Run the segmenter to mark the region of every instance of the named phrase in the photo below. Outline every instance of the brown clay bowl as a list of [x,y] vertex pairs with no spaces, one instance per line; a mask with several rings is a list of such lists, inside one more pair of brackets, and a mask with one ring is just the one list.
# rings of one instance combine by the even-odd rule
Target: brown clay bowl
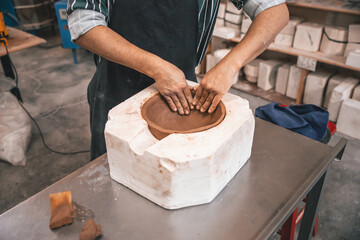
[[225,117],[226,113],[226,108],[222,101],[219,104],[214,112],[210,113],[202,113],[198,110],[192,109],[189,115],[181,115],[176,112],[173,112],[169,107],[165,99],[158,93],[152,97],[145,102],[141,108],[141,112],[143,119],[147,122],[150,132],[159,140],[160,140],[173,133],[182,133],[182,134],[198,132],[206,130],[216,126],[222,122]]

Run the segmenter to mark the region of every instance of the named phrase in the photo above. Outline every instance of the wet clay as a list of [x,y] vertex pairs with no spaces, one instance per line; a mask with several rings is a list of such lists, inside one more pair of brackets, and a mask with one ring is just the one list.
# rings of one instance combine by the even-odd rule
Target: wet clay
[[93,219],[89,219],[83,227],[80,234],[79,240],[93,240],[95,239],[102,234],[102,229],[100,224],[96,225],[95,221]]
[[50,223],[49,225],[50,229],[54,229],[62,226],[67,224],[71,224],[72,222],[72,212],[71,193],[72,192],[68,191],[67,192],[63,192],[52,194],[49,195],[50,200],[51,214]]
[[191,133],[203,131],[211,128],[216,126],[221,123],[225,116],[226,112],[225,105],[221,101],[214,112],[210,113],[206,112],[201,114],[200,110],[192,109],[189,115],[181,115],[176,112],[173,112],[169,107],[165,99],[158,93],[142,104],[141,112],[142,116],[147,123],[150,131],[158,140],[160,140],[173,133]]

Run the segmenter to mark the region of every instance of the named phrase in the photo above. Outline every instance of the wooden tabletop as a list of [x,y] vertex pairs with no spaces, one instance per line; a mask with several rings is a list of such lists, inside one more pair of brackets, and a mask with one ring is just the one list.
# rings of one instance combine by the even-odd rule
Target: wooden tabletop
[[[8,33],[9,36],[7,40],[8,40],[8,49],[9,53],[14,52],[31,47],[41,44],[46,43],[46,40],[28,33],[8,26],[6,26]],[[5,47],[0,45],[0,57],[6,55],[6,52]]]

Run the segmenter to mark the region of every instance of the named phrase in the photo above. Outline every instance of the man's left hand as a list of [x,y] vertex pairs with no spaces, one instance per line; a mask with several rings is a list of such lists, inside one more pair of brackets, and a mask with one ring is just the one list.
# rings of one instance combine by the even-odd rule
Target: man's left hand
[[230,88],[234,80],[237,71],[235,67],[229,66],[225,63],[221,61],[213,68],[207,73],[205,75],[200,84],[196,90],[196,93],[192,103],[196,108],[202,112],[208,111],[210,113],[214,111],[222,98],[227,92]]

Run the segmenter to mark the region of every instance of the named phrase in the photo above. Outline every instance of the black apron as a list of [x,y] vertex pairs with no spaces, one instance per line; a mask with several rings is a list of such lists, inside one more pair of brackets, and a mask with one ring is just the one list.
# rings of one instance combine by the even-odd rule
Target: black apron
[[[198,11],[197,0],[115,0],[110,17],[109,27],[133,44],[170,62],[182,70],[188,80],[196,81],[196,76],[194,71],[196,63],[197,25],[198,25],[197,18]],[[107,120],[107,116],[110,109],[147,87],[154,83],[154,80],[145,75],[127,67],[112,62],[101,58],[97,65],[97,69],[88,87],[88,99],[90,106],[91,150],[91,159],[94,159],[106,152],[104,133],[105,124]]]

